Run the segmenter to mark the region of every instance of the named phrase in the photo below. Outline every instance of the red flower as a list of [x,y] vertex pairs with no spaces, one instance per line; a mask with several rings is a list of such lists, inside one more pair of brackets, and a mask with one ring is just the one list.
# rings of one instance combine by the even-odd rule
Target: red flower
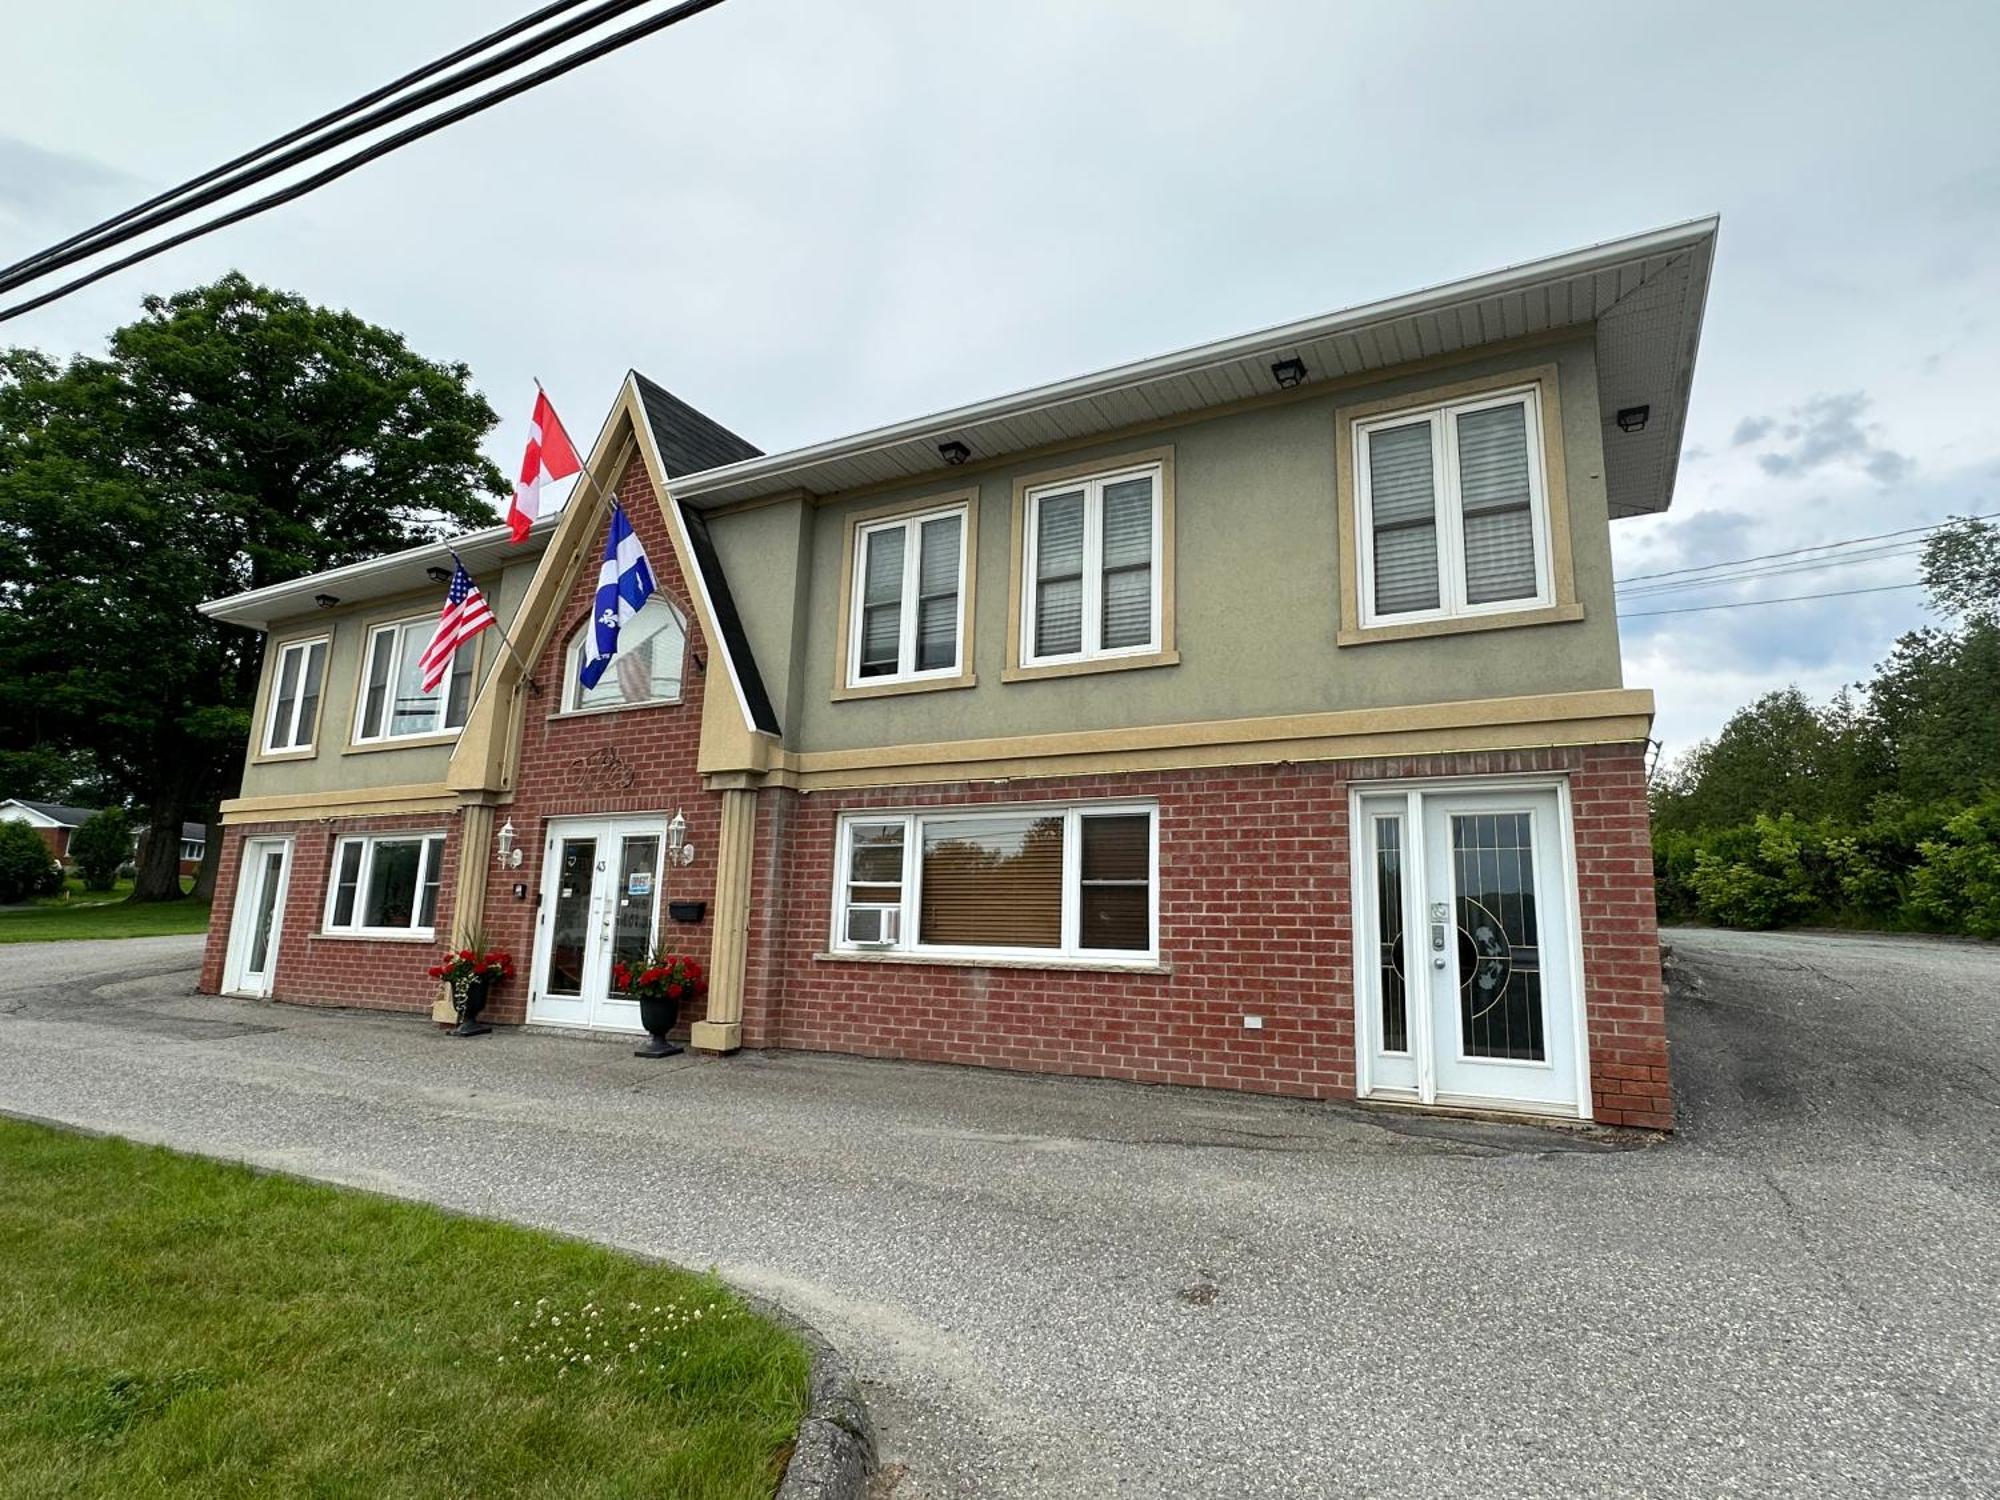
[[669,998],[678,999],[681,997],[682,987],[679,983],[669,983],[666,987],[666,993]]
[[442,965],[433,965],[427,971],[429,976],[435,979],[443,979],[445,971]]

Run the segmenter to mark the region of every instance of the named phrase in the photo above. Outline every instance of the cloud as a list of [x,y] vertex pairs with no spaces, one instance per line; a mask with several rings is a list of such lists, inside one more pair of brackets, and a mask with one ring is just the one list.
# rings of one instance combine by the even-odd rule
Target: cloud
[[90,157],[47,150],[18,137],[0,134],[0,213],[25,221],[53,212],[66,211],[83,202],[91,202],[129,190],[136,179]]
[[1767,417],[1747,418],[1737,426],[1732,442],[1739,446],[1764,440],[1775,428],[1784,446],[1756,455],[1762,471],[1776,477],[1797,478],[1831,466],[1856,466],[1883,485],[1904,480],[1914,467],[1914,459],[1876,441],[1877,424],[1863,424],[1862,417],[1870,403],[1868,395],[1860,391],[1817,395],[1792,410],[1782,425]]

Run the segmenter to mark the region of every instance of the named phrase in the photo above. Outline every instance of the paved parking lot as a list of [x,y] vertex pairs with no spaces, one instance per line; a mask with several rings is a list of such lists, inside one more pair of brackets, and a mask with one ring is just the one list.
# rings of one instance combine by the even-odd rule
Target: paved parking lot
[[1684,1133],[1635,1150],[1545,1130],[1420,1121],[1340,1107],[796,1055],[647,1064],[621,1046],[526,1034],[447,1042],[419,1022],[190,997],[198,939],[13,947],[0,980],[0,1106],[537,1224],[708,1266],[793,1305],[849,1350],[870,1387],[898,1500],[970,1496],[1994,1495],[2000,1484],[2000,949],[1904,939],[1687,933],[1676,939],[1697,987],[1673,1016]]

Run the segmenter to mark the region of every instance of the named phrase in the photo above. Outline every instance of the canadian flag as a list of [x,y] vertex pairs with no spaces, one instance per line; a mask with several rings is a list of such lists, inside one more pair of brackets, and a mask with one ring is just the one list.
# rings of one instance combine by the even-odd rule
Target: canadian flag
[[581,466],[575,450],[546,393],[538,390],[529,438],[507,518],[515,544],[525,540],[533,523],[541,514],[541,491],[545,483],[561,480],[577,473]]

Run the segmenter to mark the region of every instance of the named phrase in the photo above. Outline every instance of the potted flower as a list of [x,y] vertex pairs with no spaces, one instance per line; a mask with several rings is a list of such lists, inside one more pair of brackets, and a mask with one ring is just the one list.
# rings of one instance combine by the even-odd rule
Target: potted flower
[[492,1028],[477,1019],[486,1005],[492,986],[514,974],[511,956],[503,950],[484,950],[476,944],[448,954],[442,962],[429,968],[430,977],[442,981],[450,988],[453,1007],[460,1023],[448,1034],[463,1037],[487,1034]]
[[661,951],[637,967],[620,960],[613,965],[613,979],[618,988],[639,1004],[642,1027],[649,1035],[649,1043],[635,1050],[635,1057],[663,1057],[679,1054],[683,1049],[666,1041],[666,1034],[676,1024],[682,999],[693,1000],[707,989],[702,965],[688,956]]

